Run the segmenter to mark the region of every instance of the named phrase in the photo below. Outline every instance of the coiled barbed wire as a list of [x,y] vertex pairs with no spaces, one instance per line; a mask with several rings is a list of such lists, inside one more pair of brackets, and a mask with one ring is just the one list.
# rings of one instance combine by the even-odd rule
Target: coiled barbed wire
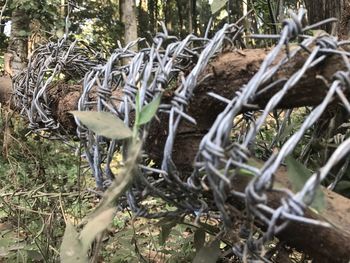
[[[302,140],[309,129],[314,126],[331,102],[337,97],[350,113],[350,104],[345,95],[349,88],[350,78],[349,53],[339,50],[339,46],[346,44],[329,35],[308,36],[304,33],[322,24],[335,21],[331,18],[311,26],[303,26],[302,21],[305,11],[301,9],[298,14],[291,14],[291,18],[283,22],[280,36],[252,36],[278,38],[278,42],[265,58],[256,74],[230,98],[223,98],[215,93],[208,94],[226,104],[225,109],[219,114],[209,130],[203,137],[200,144],[192,173],[188,175],[182,174],[172,159],[173,149],[179,124],[182,118],[196,125],[196,120],[188,114],[187,108],[190,100],[196,100],[194,93],[201,74],[210,60],[218,55],[222,50],[225,39],[232,43],[242,33],[242,28],[237,24],[227,24],[211,38],[191,35],[182,40],[169,35],[164,25],[162,32],[156,35],[149,47],[136,52],[131,49],[139,40],[131,43],[124,47],[119,46],[105,63],[90,56],[83,56],[81,50],[63,40],[55,46],[48,46],[37,50],[27,70],[15,79],[17,102],[26,112],[33,129],[43,128],[57,132],[59,124],[52,118],[46,91],[53,78],[62,71],[81,76],[85,75],[78,109],[82,111],[107,111],[124,120],[125,124],[132,125],[136,102],[136,92],[140,94],[138,104],[142,106],[146,105],[159,95],[163,95],[170,85],[177,81],[178,88],[174,91],[170,102],[162,102],[157,112],[168,115],[168,129],[160,168],[149,167],[145,157],[139,167],[140,175],[127,192],[126,197],[129,206],[136,215],[152,218],[189,214],[193,214],[197,220],[203,215],[219,212],[224,226],[229,228],[233,223],[229,208],[231,197],[239,198],[245,202],[249,220],[259,219],[268,226],[263,235],[256,239],[250,229],[246,229],[247,240],[243,246],[234,246],[234,253],[242,257],[246,251],[251,252],[251,258],[256,259],[263,244],[270,240],[292,221],[328,226],[326,223],[316,221],[304,217],[304,210],[314,199],[316,189],[326,177],[328,173],[349,151],[349,139],[343,138],[338,147],[325,164],[309,178],[301,190],[294,194],[288,189],[278,189],[286,195],[281,199],[278,207],[270,207],[267,201],[267,193],[273,188],[276,171]],[[347,70],[336,73],[322,102],[310,111],[298,129],[285,139],[278,151],[270,151],[277,143],[276,138],[282,135],[293,110],[286,111],[282,122],[276,132],[277,136],[266,149],[268,152],[264,166],[257,167],[247,162],[258,147],[257,138],[268,121],[269,115],[309,70],[315,67],[332,55],[339,56],[347,66]],[[121,142],[108,140],[91,132],[77,120],[78,127],[77,132],[85,150],[85,156],[89,163],[99,188],[107,187],[115,175],[111,168],[115,151],[125,148]],[[271,84],[269,81],[275,73],[301,52],[306,50],[310,55],[305,61],[270,99],[263,110],[257,114],[253,111],[244,113],[243,118],[237,121],[244,108],[263,92],[277,85],[278,81]],[[149,196],[159,197],[176,207],[176,211],[151,212],[142,202]],[[235,190],[234,182],[240,169],[248,170],[253,176],[243,192]],[[237,138],[232,138],[232,131],[240,125],[244,125],[246,131]],[[151,125],[158,125],[152,122],[142,128],[141,138],[146,138]],[[289,46],[291,41],[297,42],[298,46],[290,51]],[[344,171],[336,178],[338,182]]]
[[51,42],[36,49],[30,58],[26,69],[14,77],[13,81],[14,85],[14,100],[16,104],[16,108],[21,109],[21,113],[26,115],[29,121],[29,128],[34,130],[55,131],[59,131],[66,135],[63,128],[52,114],[52,110],[50,104],[52,99],[49,95],[49,90],[56,81],[61,79],[80,81],[91,68],[104,63],[104,59],[85,44],[86,43],[76,41],[70,42],[65,37],[55,42]]

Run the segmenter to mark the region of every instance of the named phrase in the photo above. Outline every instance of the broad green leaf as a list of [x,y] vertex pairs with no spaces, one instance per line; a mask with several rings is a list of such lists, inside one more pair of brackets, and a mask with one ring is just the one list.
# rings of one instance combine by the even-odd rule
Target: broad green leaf
[[287,156],[286,158],[287,172],[288,177],[292,185],[293,189],[295,192],[300,191],[303,187],[305,183],[310,177],[312,174],[305,166],[291,156]]
[[203,228],[199,228],[195,231],[194,236],[194,246],[197,252],[204,246],[206,233]]
[[123,121],[118,118],[110,113],[106,112],[82,111],[71,111],[71,113],[81,121],[86,127],[94,132],[99,135],[112,139],[119,139],[119,140],[128,138],[132,136],[132,132],[129,127],[126,126]]
[[61,263],[87,263],[88,261],[87,253],[83,251],[81,242],[80,241],[78,237],[78,234],[76,230],[72,224],[68,221],[67,220],[65,232],[63,238],[62,245],[61,243],[60,253]]
[[220,249],[220,242],[219,240],[215,240],[208,246],[204,246],[196,255],[193,261],[193,263],[216,263],[218,258],[219,258],[221,252]]
[[213,0],[210,6],[211,6],[211,13],[214,14],[220,10],[224,7],[228,0]]
[[159,243],[160,245],[164,245],[170,234],[173,227],[175,227],[177,224],[177,220],[174,220],[170,222],[162,225],[159,237]]
[[90,219],[83,229],[80,234],[80,238],[83,250],[87,252],[90,247],[91,244],[98,234],[105,230],[109,225],[112,221],[114,216],[115,210],[114,208],[111,208],[104,211],[102,211],[94,217]]
[[147,123],[151,120],[156,113],[159,106],[161,100],[161,96],[159,95],[152,101],[141,109],[137,124],[140,125],[146,124]]
[[[308,179],[310,178],[312,174],[306,167],[291,156],[286,157],[287,171],[287,175],[292,185],[293,190],[296,192],[300,191],[303,187]],[[321,189],[318,187],[313,201],[311,205],[310,206],[318,211],[322,211],[323,210],[325,206],[324,195]]]

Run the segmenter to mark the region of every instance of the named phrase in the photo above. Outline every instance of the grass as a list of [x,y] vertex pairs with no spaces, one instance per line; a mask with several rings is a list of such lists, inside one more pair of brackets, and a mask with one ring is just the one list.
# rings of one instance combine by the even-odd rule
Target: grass
[[[90,169],[82,169],[86,165],[75,152],[79,145],[72,141],[66,144],[61,141],[54,141],[42,138],[35,134],[30,134],[23,119],[11,111],[0,107],[0,174],[0,262],[59,262],[60,256],[59,251],[66,225],[66,220],[70,221],[79,229],[82,219],[93,210],[100,201],[100,197],[93,192],[88,190],[96,187]],[[117,212],[112,223],[104,233],[101,239],[97,262],[149,262],[160,263],[191,262],[197,254],[196,246],[198,242],[195,237],[199,226],[192,225],[193,218],[187,216],[184,222],[174,224],[166,220],[148,220],[141,218],[134,219],[128,210]],[[268,122],[263,128],[263,132],[257,142],[262,145],[271,141],[277,134],[276,123],[270,117]],[[209,222],[204,239],[208,243],[219,230],[212,230],[219,222]],[[304,112],[297,112],[291,116],[294,125],[291,131],[300,125]],[[168,205],[154,198],[146,201],[149,207],[156,209]],[[119,168],[120,158],[116,155],[113,161],[115,165],[114,170]],[[290,136],[289,132],[277,138],[282,142]],[[262,147],[261,155],[265,154]],[[95,242],[93,248],[99,245]],[[221,243],[221,249],[226,244]],[[278,243],[274,241],[272,245]]]
[[[88,190],[96,186],[89,170],[79,172],[81,167],[85,165],[75,153],[75,149],[80,145],[76,143],[65,144],[61,142],[44,139],[34,134],[29,134],[25,123],[21,117],[6,109],[0,108],[0,154],[0,262],[59,262],[59,250],[65,228],[65,221],[69,220],[77,226],[86,215],[95,208],[100,199],[92,192]],[[105,233],[102,242],[98,262],[191,262],[194,256],[193,238],[196,227],[186,224],[176,224],[165,230],[158,220],[148,220],[141,218],[134,219],[126,209],[117,213],[112,224]],[[151,200],[153,206],[156,200]]]
[[[90,209],[87,200],[92,200],[96,198],[87,192],[80,190],[78,181],[77,170],[79,159],[74,153],[71,147],[59,142],[45,140],[35,135],[27,135],[28,131],[25,124],[21,118],[6,110],[1,108],[0,128],[1,134],[0,143],[2,147],[0,157],[0,208],[2,212],[0,216],[0,258],[6,259],[6,262],[31,262],[34,258],[40,262],[55,262],[59,255],[58,251],[65,224],[64,218],[68,216],[78,222]],[[82,178],[81,183],[88,181]]]

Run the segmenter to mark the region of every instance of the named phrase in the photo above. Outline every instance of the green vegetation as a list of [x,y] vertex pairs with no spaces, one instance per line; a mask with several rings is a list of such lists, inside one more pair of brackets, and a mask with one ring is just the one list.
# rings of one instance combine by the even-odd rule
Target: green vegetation
[[[84,217],[92,212],[100,201],[98,196],[93,190],[95,183],[89,170],[79,170],[79,167],[85,166],[73,151],[80,146],[76,143],[64,144],[58,141],[51,141],[29,133],[21,117],[6,109],[2,108],[0,122],[0,142],[2,146],[0,158],[0,258],[9,262],[59,262],[59,251],[67,221],[77,225],[81,224]],[[187,224],[172,224],[170,228],[166,221],[148,220],[140,218],[134,219],[128,211],[124,210],[117,212],[106,231],[102,241],[103,245],[99,258],[109,262],[139,262],[142,258],[147,261],[157,260],[163,258],[173,262],[188,262],[195,256],[195,249],[193,245],[194,232],[197,227]],[[149,200],[155,204],[162,205],[159,200]],[[70,231],[74,229],[69,223]]]
[[0,218],[1,244],[0,254],[2,258],[6,258],[9,262],[33,262],[29,259],[38,259],[57,258],[57,248],[63,233],[64,217],[68,214],[77,222],[89,209],[92,195],[85,191],[80,191],[81,187],[85,189],[88,181],[81,177],[80,183],[77,169],[79,161],[72,150],[73,145],[69,146],[61,143],[43,139],[36,135],[29,135],[21,118],[2,108],[0,125],[1,135],[0,141],[2,146],[0,158],[0,206],[1,213]]

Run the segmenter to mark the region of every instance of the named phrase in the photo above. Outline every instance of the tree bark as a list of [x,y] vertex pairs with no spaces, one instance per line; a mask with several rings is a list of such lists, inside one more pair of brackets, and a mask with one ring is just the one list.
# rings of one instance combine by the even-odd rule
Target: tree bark
[[148,9],[149,23],[149,30],[152,34],[155,33],[156,23],[155,15],[156,9],[156,2],[154,2],[158,0],[149,0],[147,1],[148,5]]
[[16,8],[12,13],[11,21],[12,21],[11,27],[11,31],[8,49],[4,57],[5,60],[6,70],[9,75],[14,76],[26,67],[27,63],[28,47],[29,23],[29,18],[25,11],[20,8]]
[[340,22],[338,30],[338,35],[340,39],[348,39],[350,34],[350,2],[349,0],[345,0],[343,4],[341,10]]
[[[195,99],[190,102],[188,113],[196,119],[197,125],[184,121],[179,126],[174,146],[174,150],[173,159],[176,165],[185,171],[191,171],[194,158],[198,150],[198,147],[203,135],[207,132],[215,120],[218,114],[222,112],[226,105],[211,97],[206,93],[213,92],[226,98],[232,99],[236,92],[253,77],[259,68],[268,51],[261,49],[248,49],[242,52],[232,52],[223,54],[209,65],[203,75],[203,79],[196,88],[194,94]],[[316,77],[319,75],[324,76],[326,80],[331,81],[334,73],[338,70],[345,70],[346,68],[341,59],[337,56],[333,56],[328,58],[321,64],[308,71],[301,79],[296,86],[289,91],[279,105],[279,108],[292,108],[304,106],[314,106],[319,104],[323,99],[328,90],[328,88],[322,80]],[[278,79],[289,79],[292,74],[304,64],[305,60],[309,55],[307,52],[302,52],[291,60],[275,74],[275,75],[264,87]],[[163,156],[163,150],[162,146],[166,138],[166,134],[159,132],[159,126],[154,130],[150,131],[151,143],[146,147],[150,147],[147,150],[153,160],[161,160]],[[280,89],[284,82],[283,82],[254,99],[250,104],[256,104],[261,110],[273,95]],[[160,129],[167,130],[166,115],[159,124],[164,127]]]
[[165,3],[165,8],[164,12],[165,12],[164,18],[166,26],[168,31],[171,32],[173,31],[173,22],[171,8],[171,1],[173,0],[166,0]]
[[193,1],[191,0],[187,3],[189,3],[188,14],[188,30],[190,34],[194,33],[193,30]]
[[[225,53],[219,56],[209,64],[199,79],[198,84],[194,92],[195,99],[191,101],[187,112],[197,120],[197,126],[184,121],[179,125],[174,151],[174,160],[176,164],[184,169],[192,169],[192,163],[202,137],[209,129],[219,113],[225,108],[225,104],[215,99],[207,94],[209,92],[214,92],[219,95],[227,98],[232,99],[236,92],[254,76],[269,51],[265,49],[249,49],[239,52],[231,52]],[[331,81],[334,73],[340,70],[346,70],[346,67],[341,59],[337,56],[330,56],[322,63],[306,72],[296,86],[289,90],[285,97],[278,106],[280,108],[292,108],[306,106],[314,106],[319,104],[323,99],[328,90],[328,88],[322,80],[316,77],[322,75],[326,80]],[[48,97],[56,98],[52,101],[53,114],[57,117],[57,121],[61,123],[66,129],[74,131],[75,127],[72,127],[74,121],[67,121],[67,119],[74,120],[68,112],[76,109],[78,104],[77,87],[73,86],[71,92],[69,86],[61,87],[62,84],[58,84],[49,89]],[[167,131],[167,121],[168,116],[164,114],[160,114],[161,121],[158,125],[154,125],[156,128],[150,131],[150,140],[152,143],[148,145],[147,151],[152,159],[159,160],[162,158],[162,146],[166,137],[165,132],[158,132],[161,130]],[[291,60],[274,75],[264,86],[264,87],[278,79],[283,79],[287,80],[305,61],[309,55],[305,50]],[[255,104],[262,109],[273,95],[280,89],[284,82],[282,82],[268,91],[261,94],[249,103]],[[171,91],[166,97],[171,98]],[[60,93],[60,90],[65,90],[64,94]],[[57,93],[62,95],[57,98]],[[7,101],[0,101],[4,103]]]
[[334,34],[339,36],[342,39],[347,39],[349,35],[350,31],[350,0],[336,0],[332,1],[326,0],[305,0],[306,7],[308,11],[308,15],[309,23],[315,23],[331,17],[337,18],[341,21],[337,24],[327,24],[322,26],[322,29],[329,33],[333,32]]
[[181,0],[176,0],[177,8],[178,12],[179,26],[179,30],[181,37],[183,34],[184,25],[183,12],[183,5]]
[[[323,211],[317,213],[308,208],[304,211],[307,218],[328,222],[334,227],[328,228],[296,222],[290,222],[287,228],[276,236],[288,245],[298,250],[306,253],[313,258],[313,262],[332,263],[348,263],[350,259],[350,217],[348,216],[350,212],[350,200],[340,195],[326,189],[322,188],[325,198],[325,207]],[[275,177],[276,183],[288,189],[293,188],[287,176],[287,171],[286,167],[282,166],[275,172]],[[236,191],[244,192],[245,188],[249,182],[249,177],[243,175],[235,178],[232,184]],[[281,204],[281,198],[286,197],[279,193],[271,192],[268,195],[268,205],[273,208],[278,208]],[[236,205],[241,201],[237,199],[229,203]],[[263,229],[266,227],[264,224],[256,223]]]
[[[137,38],[137,20],[136,13],[135,0],[120,0],[121,16],[122,21],[124,25],[124,43],[125,45],[132,41],[136,40]],[[133,49],[137,49],[136,45]]]
[[[197,153],[199,144],[203,136],[212,125],[217,116],[227,106],[206,95],[211,91],[229,99],[233,97],[236,91],[250,80],[258,70],[267,53],[267,50],[246,50],[242,53],[227,53],[220,56],[208,66],[203,76],[210,74],[197,87],[194,95],[195,99],[190,104],[188,113],[196,119],[197,126],[184,121],[180,124],[174,145],[173,160],[182,172],[191,171],[193,161]],[[309,218],[330,221],[337,227],[331,229],[307,225],[300,223],[291,223],[288,228],[277,236],[288,244],[305,252],[314,258],[316,262],[348,262],[350,258],[350,221],[347,215],[350,211],[350,200],[326,190],[326,214],[319,215],[307,209],[305,215]],[[328,86],[316,76],[321,75],[327,80],[331,81],[334,73],[338,70],[347,69],[340,58],[336,56],[329,58],[318,66],[308,71],[295,87],[289,91],[280,104],[279,108],[289,108],[318,105],[323,99],[328,90]],[[158,124],[164,128],[156,127],[155,131],[150,133],[149,142],[146,146],[146,151],[158,164],[163,156],[162,147],[166,138],[167,123],[165,115]],[[303,52],[280,69],[270,83],[278,79],[288,79],[305,61],[309,54]],[[282,83],[271,90],[254,99],[251,103],[263,108],[271,97],[281,88]],[[273,207],[280,205],[281,196],[277,194],[270,194],[269,205]],[[286,180],[286,172],[282,168],[276,177],[283,181],[283,185],[291,189]],[[246,185],[242,179],[239,183],[243,183],[241,191],[244,191]]]

